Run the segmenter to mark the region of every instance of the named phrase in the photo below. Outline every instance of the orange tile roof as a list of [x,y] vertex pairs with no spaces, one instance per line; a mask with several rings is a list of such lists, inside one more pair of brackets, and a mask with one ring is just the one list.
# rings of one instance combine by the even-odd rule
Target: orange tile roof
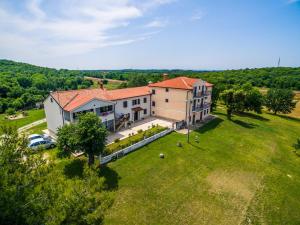
[[148,95],[150,94],[150,89],[146,86],[141,87],[129,88],[124,89],[110,90],[110,91],[103,89],[83,89],[79,90],[61,91],[57,91],[50,94],[59,104],[63,109],[67,111],[71,111],[88,102],[94,99],[97,99],[107,101],[112,101],[122,99]]
[[[149,87],[155,87],[172,88],[188,90],[192,90],[193,88],[194,83],[198,81],[199,79],[194,78],[182,77],[175,77],[177,78],[170,79],[163,81],[155,83],[149,84]],[[206,86],[209,87],[214,86],[206,81]]]

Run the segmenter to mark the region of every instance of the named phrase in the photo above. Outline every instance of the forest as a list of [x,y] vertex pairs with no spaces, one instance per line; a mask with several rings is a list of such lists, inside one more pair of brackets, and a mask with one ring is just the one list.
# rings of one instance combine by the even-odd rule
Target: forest
[[89,76],[101,78],[124,80],[129,82],[120,84],[119,88],[145,85],[149,82],[155,82],[161,80],[163,73],[168,73],[170,78],[178,76],[187,76],[200,78],[212,83],[221,90],[235,85],[239,85],[249,83],[256,87],[279,88],[284,88],[296,90],[300,90],[300,68],[292,68],[286,67],[249,69],[216,71],[203,71],[181,70],[89,70],[80,70],[54,69],[6,60],[0,60],[0,113],[8,112],[33,108],[47,96],[50,91],[88,88],[92,86],[92,81],[84,80],[84,76]]

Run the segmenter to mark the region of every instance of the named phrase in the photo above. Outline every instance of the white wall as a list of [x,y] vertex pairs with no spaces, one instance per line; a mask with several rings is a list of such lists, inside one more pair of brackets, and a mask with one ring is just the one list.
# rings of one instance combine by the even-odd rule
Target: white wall
[[[150,99],[150,95],[146,95],[148,96],[143,96],[131,98],[124,99],[115,101],[116,103],[115,107],[116,117],[120,116],[122,114],[130,114],[130,120],[133,121],[133,119],[134,121],[132,108],[139,107],[144,108],[142,109],[147,109],[147,114],[143,114],[145,113],[142,111],[138,112],[140,113],[140,119],[149,117],[151,112],[150,111],[150,103],[151,105]],[[132,106],[132,100],[136,99],[140,99],[140,104]],[[127,108],[124,108],[123,106],[123,102],[126,101],[127,101]],[[143,98],[147,98],[147,102],[145,104]]]
[[[63,126],[63,111],[56,101],[50,96],[48,96],[44,102],[44,108],[46,116],[48,130],[52,133],[56,133],[58,128],[62,126]],[[52,98],[52,102],[51,100]]]
[[[99,108],[105,106],[114,105],[114,102],[103,101],[101,100],[95,99],[87,103],[86,104],[81,106],[73,111],[71,112],[74,113],[86,110],[94,109]],[[114,113],[112,113],[105,116],[100,116],[102,122],[112,120],[114,120]],[[72,118],[72,115],[71,116]]]

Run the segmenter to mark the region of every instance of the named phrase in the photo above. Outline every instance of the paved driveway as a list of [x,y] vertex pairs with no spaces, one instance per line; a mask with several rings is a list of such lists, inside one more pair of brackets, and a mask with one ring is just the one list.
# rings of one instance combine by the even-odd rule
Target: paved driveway
[[157,125],[157,124],[163,127],[167,127],[172,128],[172,126],[173,122],[168,120],[152,117],[151,117],[140,121],[139,121],[132,125],[131,128],[128,128],[117,132],[112,134],[107,137],[107,142],[108,144],[114,142],[115,139],[119,138],[120,140],[125,138],[129,136],[129,134],[136,134],[138,130],[143,129],[141,130],[146,130],[152,127],[152,125]]

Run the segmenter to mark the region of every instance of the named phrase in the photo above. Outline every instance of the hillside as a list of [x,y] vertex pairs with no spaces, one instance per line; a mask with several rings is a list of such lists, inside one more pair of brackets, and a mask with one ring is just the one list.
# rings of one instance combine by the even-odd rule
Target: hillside
[[[84,76],[89,76],[109,79],[128,80],[128,86],[138,86],[145,85],[149,82],[161,81],[163,73],[168,73],[170,78],[182,75],[201,78],[215,84],[215,88],[222,90],[234,85],[240,85],[249,82],[258,87],[265,87],[288,88],[296,90],[300,90],[300,68],[272,68],[250,69],[238,70],[216,71],[202,71],[180,70],[67,70],[63,69],[59,70],[6,60],[0,60],[0,114],[9,109],[11,111],[29,109],[34,107],[36,103],[41,101],[47,96],[50,91],[57,90],[62,90],[87,88],[92,86],[92,81],[84,80]],[[113,88],[119,87],[115,85]]]

